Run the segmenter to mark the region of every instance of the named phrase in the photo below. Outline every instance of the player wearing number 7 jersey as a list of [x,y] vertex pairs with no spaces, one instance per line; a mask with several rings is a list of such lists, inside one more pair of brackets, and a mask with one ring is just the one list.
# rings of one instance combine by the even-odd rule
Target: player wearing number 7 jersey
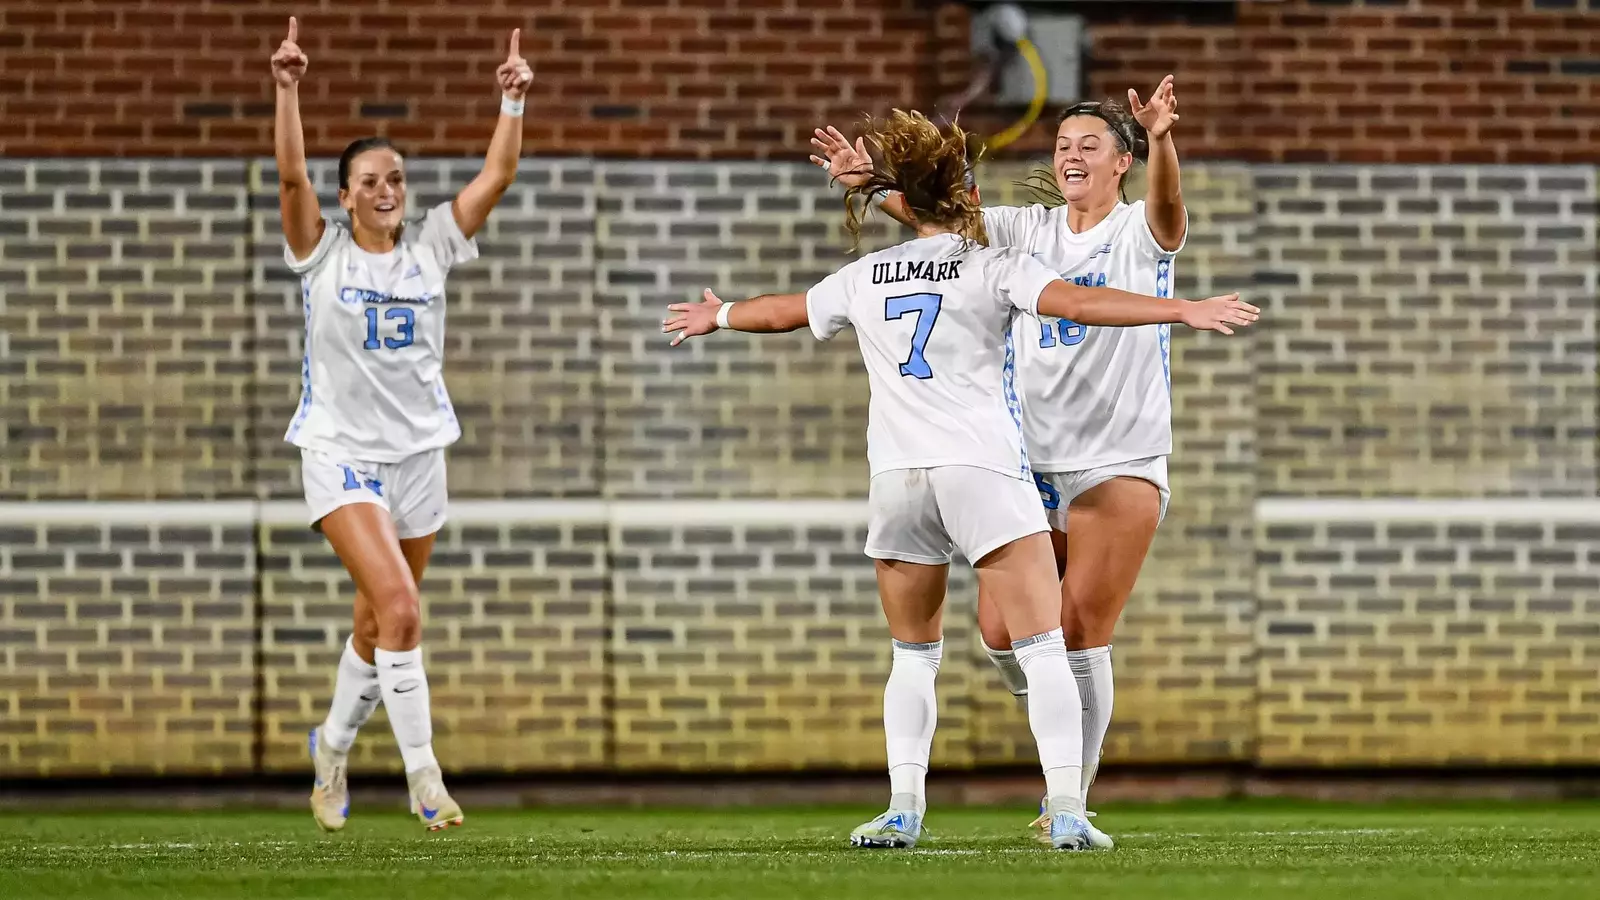
[[328,717],[309,736],[315,780],[311,804],[317,825],[327,830],[342,829],[350,808],[345,766],[356,732],[383,701],[406,769],[412,809],[429,831],[463,823],[462,811],[445,789],[433,749],[429,692],[421,650],[419,585],[447,509],[444,449],[461,435],[442,376],[446,278],[454,266],[477,258],[473,237],[514,179],[521,146],[523,98],[533,75],[518,51],[519,32],[512,31],[507,58],[495,73],[502,104],[483,169],[453,200],[430,210],[417,225],[405,225],[406,182],[403,158],[385,138],[366,138],[348,145],[338,164],[338,199],[348,221],[325,219],[308,174],[297,90],[309,62],[298,44],[298,22],[290,18],[288,35],[270,61],[276,86],[275,144],[286,263],[301,279],[306,332],[301,398],[285,437],[302,450],[302,478],[312,526],[325,535],[356,584],[353,629],[341,658]]
[[1030,722],[1048,787],[1052,845],[1066,850],[1110,846],[1110,839],[1087,824],[1081,789],[1081,710],[1059,623],[1060,603],[1047,525],[1024,449],[1011,331],[1016,316],[1056,316],[1107,327],[1177,322],[1217,331],[1251,323],[1258,311],[1231,295],[1195,303],[1070,284],[1022,251],[985,247],[978,198],[969,187],[965,135],[955,126],[943,131],[919,114],[898,111],[869,138],[881,149],[877,170],[847,190],[848,226],[859,235],[855,200],[883,189],[901,192],[918,238],[853,261],[803,294],[775,295],[725,305],[708,290],[700,303],[673,305],[663,331],[677,332],[674,343],[723,328],[749,332],[789,332],[808,325],[818,340],[854,325],[870,385],[868,436],[870,516],[865,551],[876,562],[879,590],[894,646],[883,708],[892,794],[888,810],[852,833],[852,844],[869,847],[905,847],[915,844],[925,810],[924,785],[935,721],[934,682],[942,653],[941,618],[948,564],[957,550],[975,566],[981,587],[1002,606],[1010,641],[1027,677]]
[[[1073,669],[1084,699],[1084,789],[1093,782],[1114,706],[1110,641],[1168,504],[1167,456],[1172,452],[1169,327],[1162,325],[1106,330],[1063,319],[1021,319],[1014,332],[1026,439],[1062,573],[1062,621]],[[1179,118],[1172,76],[1166,76],[1145,104],[1131,89],[1127,108],[1113,101],[1077,103],[1059,117],[1052,164],[1028,180],[1045,203],[1022,207],[985,208],[983,222],[994,245],[1020,248],[1077,283],[1166,295],[1173,285],[1175,257],[1184,245],[1188,224],[1171,130]],[[1010,690],[1021,695],[1028,688],[1005,640],[1007,630],[992,596],[979,592],[979,625],[990,655]],[[816,131],[814,161],[848,184],[852,171],[871,167],[861,148],[832,128]],[[1146,197],[1123,203],[1124,179],[1136,161],[1148,159]],[[905,222],[900,199],[890,194],[881,208]]]

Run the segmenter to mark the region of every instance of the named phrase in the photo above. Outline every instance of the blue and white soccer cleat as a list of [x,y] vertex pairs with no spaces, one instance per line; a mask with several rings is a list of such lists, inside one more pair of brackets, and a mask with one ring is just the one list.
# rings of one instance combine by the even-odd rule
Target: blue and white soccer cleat
[[343,828],[349,815],[349,794],[347,780],[348,754],[336,751],[321,740],[320,726],[310,731],[308,739],[308,750],[314,769],[314,787],[310,802],[316,823],[324,831],[337,831]]
[[430,832],[464,824],[464,815],[459,805],[450,797],[442,782],[442,773],[437,765],[432,765],[407,774],[411,800],[411,810]]
[[1110,836],[1101,831],[1088,821],[1095,813],[1089,812],[1081,814],[1066,810],[1050,811],[1047,801],[1041,801],[1041,814],[1032,824],[1040,829],[1039,839],[1057,849],[1076,850],[1107,850],[1115,848],[1115,843]]
[[912,810],[896,809],[891,808],[874,819],[856,828],[850,835],[851,846],[874,849],[893,849],[914,847],[920,835],[922,824],[922,815]]

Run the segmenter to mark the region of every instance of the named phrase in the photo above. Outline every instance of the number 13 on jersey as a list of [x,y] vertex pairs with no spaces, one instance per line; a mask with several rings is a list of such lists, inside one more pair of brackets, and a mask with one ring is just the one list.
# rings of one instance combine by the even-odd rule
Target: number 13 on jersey
[[414,341],[415,312],[411,309],[406,307],[387,307],[382,317],[386,322],[399,320],[393,337],[379,337],[379,310],[375,307],[366,307],[365,312],[367,328],[363,348],[367,350],[377,350],[381,348],[398,349],[411,345]]

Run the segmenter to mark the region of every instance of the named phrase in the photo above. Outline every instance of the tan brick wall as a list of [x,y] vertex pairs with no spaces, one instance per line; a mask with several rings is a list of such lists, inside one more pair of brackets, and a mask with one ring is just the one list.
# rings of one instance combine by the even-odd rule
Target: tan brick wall
[[[1186,163],[1192,234],[1176,271],[1181,295],[1245,288],[1269,313],[1250,338],[1175,334],[1173,504],[1117,638],[1118,710],[1107,761],[1262,760],[1269,763],[1593,761],[1592,562],[1577,524],[1494,520],[1492,510],[1418,532],[1327,520],[1315,503],[1261,530],[1255,505],[1331,497],[1594,496],[1595,174],[1578,168],[1292,168]],[[692,520],[555,519],[545,507],[481,507],[446,530],[424,591],[441,754],[459,769],[876,767],[887,649],[856,518],[775,526],[706,519],[719,501],[859,500],[864,494],[864,385],[851,341],[719,336],[670,352],[656,330],[662,306],[709,284],[733,296],[803,287],[841,262],[836,194],[806,165],[532,161],[482,238],[483,259],[453,277],[448,375],[467,434],[451,454],[455,498],[676,501]],[[280,439],[298,394],[301,310],[277,240],[268,166],[213,163],[2,161],[0,177],[0,318],[8,328],[1,380],[0,487],[6,500],[202,501],[111,525],[92,504],[40,514],[6,504],[0,551],[0,768],[7,772],[192,771],[299,768],[304,730],[320,716],[348,621],[349,585],[324,545],[298,524],[296,456]],[[953,584],[937,759],[952,765],[1032,761],[1025,719],[1000,688],[971,631],[971,583]],[[475,169],[472,162],[413,160],[415,207],[441,201]],[[288,501],[263,530],[214,523],[218,501],[256,495]],[[363,769],[395,766],[381,713],[357,752]],[[1008,201],[1018,165],[983,172],[988,202]]]
[[1257,379],[1261,492],[1268,495],[1594,496],[1596,489],[1596,183],[1592,169],[1573,167],[1327,167],[1319,169],[1266,167],[1254,170],[1258,207],[1256,292],[1269,312],[1256,339],[1266,347]]
[[255,670],[254,556],[251,526],[168,521],[158,525],[96,522],[92,513],[81,521],[0,525],[0,634],[0,774],[222,773],[248,770],[253,765]]
[[1600,577],[1595,574],[1600,526],[1559,521],[1487,521],[1464,518],[1439,521],[1276,521],[1260,526],[1259,760],[1266,765],[1593,764],[1600,759],[1600,630]]

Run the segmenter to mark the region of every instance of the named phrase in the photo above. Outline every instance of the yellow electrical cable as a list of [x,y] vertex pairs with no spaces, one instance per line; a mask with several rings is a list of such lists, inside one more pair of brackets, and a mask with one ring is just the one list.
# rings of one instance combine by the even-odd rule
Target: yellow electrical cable
[[1025,37],[1016,42],[1017,50],[1030,68],[1033,78],[1034,92],[1026,111],[1019,121],[988,139],[987,150],[998,150],[1022,137],[1042,113],[1048,95],[1047,72],[1035,45]]

